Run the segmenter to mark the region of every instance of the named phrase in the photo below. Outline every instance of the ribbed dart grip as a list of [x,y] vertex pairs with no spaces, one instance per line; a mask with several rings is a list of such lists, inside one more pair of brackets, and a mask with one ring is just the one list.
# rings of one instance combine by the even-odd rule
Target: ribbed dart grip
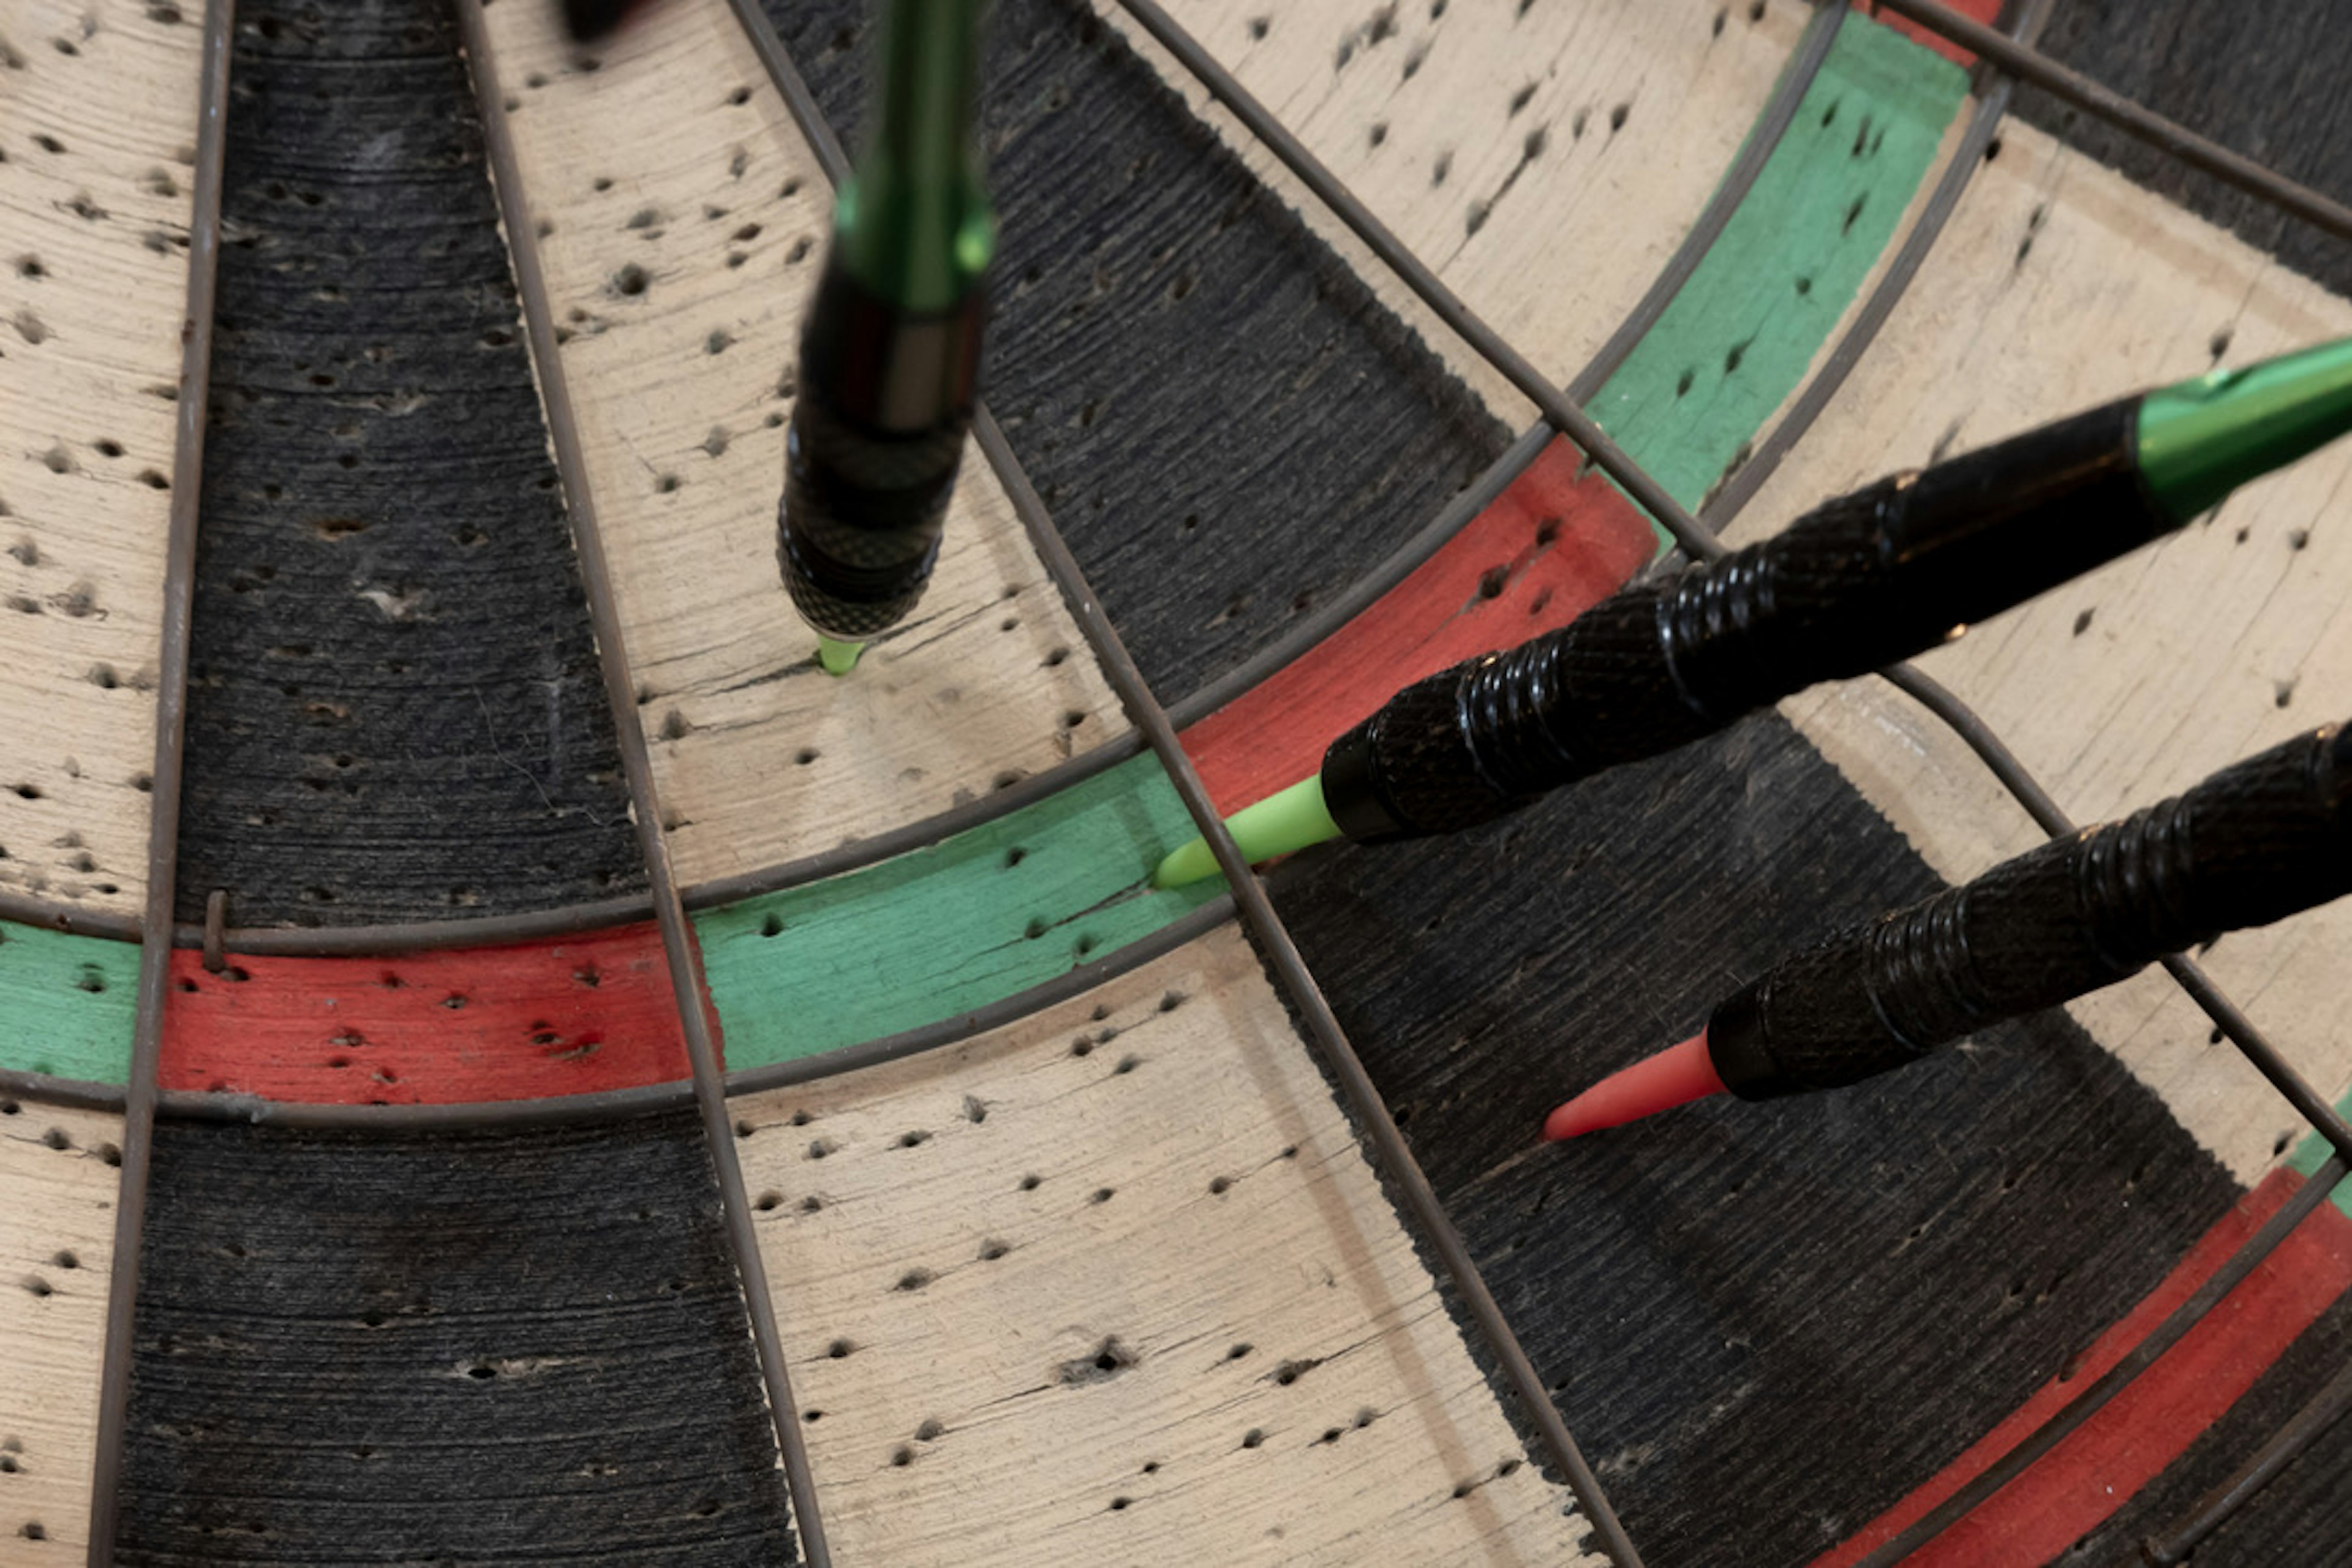
[[982,312],[977,294],[949,312],[919,317],[898,311],[866,292],[830,261],[814,302],[803,342],[799,390],[787,435],[786,482],[778,514],[779,566],[796,608],[816,630],[841,640],[866,641],[898,623],[919,604],[935,563],[971,418]]
[[2231,931],[2265,924],[2352,892],[2352,728],[2339,725],[2306,733],[2213,776],[2180,796],[2031,851],[1969,883],[1855,929],[1784,962],[1718,1006],[1708,1025],[1709,1053],[1727,1089],[1749,1100],[1847,1084],[1903,1065],[1991,1023],[2063,1002],[2126,977],[2150,963]]
[[[1719,560],[1621,591],[1559,631],[1455,667],[1415,686],[1333,746],[1325,762],[1326,797],[1340,827],[1360,841],[1460,831],[1593,772],[1669,752],[1822,680],[1861,675],[1936,646],[1959,626],[1998,612],[2148,541],[2175,525],[2146,495],[2135,462],[2137,396],[1918,472],[1897,474],[1822,505],[1779,535]],[[1452,734],[1423,733],[1431,715]]]

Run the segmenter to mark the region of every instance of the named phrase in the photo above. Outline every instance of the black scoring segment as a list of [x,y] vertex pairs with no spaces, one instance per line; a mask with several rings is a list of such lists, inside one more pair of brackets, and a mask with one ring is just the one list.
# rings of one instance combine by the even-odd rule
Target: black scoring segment
[[201,523],[178,887],[181,919],[201,919],[209,892],[226,888],[231,924],[348,924],[454,918],[580,904],[642,885],[609,715],[451,12],[421,0],[361,7],[266,0],[239,7],[227,117],[223,235]]
[[1601,1076],[1696,1031],[1718,997],[1795,945],[1934,890],[1940,882],[1843,776],[1776,714],[1651,763],[1618,769],[1470,836],[1327,854],[1276,880],[1279,907],[1526,1347],[1649,1562],[1801,1562],[1843,1540],[1989,1431],[2158,1283],[2240,1195],[2235,1184],[2126,1069],[2060,1012],[2003,1027],[1924,1063],[1844,1091],[1750,1105],[1723,1099],[1552,1148],[1537,1142],[1546,1111]]
[[[2040,45],[2044,51],[2107,88],[2279,173],[2341,201],[2352,200],[2352,103],[2342,89],[2352,73],[2352,34],[2339,10],[2290,0],[2252,0],[2219,6],[2185,0],[2091,0],[2056,6]],[[2352,292],[2352,251],[2342,239],[2284,217],[2263,200],[2208,176],[2030,87],[2018,92],[2017,112],[2210,220],[2227,226],[2292,268],[2339,292]]]
[[127,1441],[120,1562],[128,1564],[284,1562],[772,1565],[797,1561],[770,1419],[710,1163],[691,1112],[614,1124],[478,1132],[298,1131],[219,1123],[159,1123],[145,1234]]
[[[1511,435],[1215,137],[1114,31],[1077,0],[1001,0],[992,19],[983,111],[991,186],[1003,217],[982,391],[1149,679],[1171,700],[1236,664],[1388,554],[1504,449]],[[869,9],[864,0],[767,0],[768,12],[832,122],[854,147],[861,121]]]

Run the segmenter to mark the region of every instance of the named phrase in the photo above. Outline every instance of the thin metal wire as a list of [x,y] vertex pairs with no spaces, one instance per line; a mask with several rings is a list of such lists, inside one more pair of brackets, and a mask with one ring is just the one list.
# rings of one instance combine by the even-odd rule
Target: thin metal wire
[[2352,1364],[2347,1364],[2261,1446],[2242,1468],[2201,1502],[2193,1515],[2165,1535],[2144,1540],[2139,1559],[2147,1564],[2172,1565],[2189,1562],[2189,1554],[2211,1532],[2269,1484],[2306,1448],[2352,1409]]
[[480,0],[455,0],[554,456],[562,486],[635,821],[692,1073],[693,1086],[781,1453],[803,1560],[811,1568],[830,1568],[830,1552],[740,1163],[720,1065],[703,1002],[692,939],[672,870],[650,753],[636,710],[625,638],[554,329],[555,324]]
[[1591,417],[1452,291],[1227,70],[1151,0],[1118,0],[1123,8],[1219,100],[1456,334],[1536,405],[1554,429],[1567,437],[1682,544],[1696,554],[1717,544],[1694,517],[1643,468],[1633,461]]
[[[1533,377],[1532,366],[1464,305],[1223,68],[1150,0],[1118,2],[1455,331],[1542,409],[1553,426],[1572,438],[1696,559],[1717,560],[1727,552],[1711,530],[1690,515],[1602,436],[1580,408]],[[2335,1146],[2339,1159],[2352,1157],[2352,1130],[2233,1005],[2185,957],[2173,957],[2164,965],[2256,1068]],[[1906,664],[1880,672],[1885,679],[1918,700],[1972,747],[2002,782],[2053,835],[2071,830],[2054,804],[1968,705]],[[1920,20],[1927,11],[1965,26],[1947,32],[1983,56],[2050,85],[2047,70],[2037,75],[2031,62],[2046,60],[2011,38],[1920,0],[1887,0],[1887,6]],[[1943,226],[1938,214],[1934,230],[1906,254],[1911,266],[1890,292],[1883,286],[1871,303],[1885,300],[1886,311]],[[2180,132],[2171,142],[2152,138],[2195,163],[2211,144]],[[1955,204],[1966,174],[1948,169],[1943,195]],[[2308,203],[2295,208],[2292,182],[2272,181],[2300,216],[2314,216]],[[2040,12],[2029,6],[2017,20],[2020,29],[2040,26]],[[1990,137],[1992,120],[1980,110],[1977,125]],[[2137,110],[2142,126],[2169,124]],[[1864,319],[1867,334],[1874,335],[1878,322]],[[1842,380],[1852,367],[1832,367]]]
[[1932,0],[1875,0],[1880,9],[1894,12],[2000,66],[2006,72],[2052,93],[2181,162],[2210,174],[2325,232],[2344,238],[2352,238],[2352,209],[2177,123],[2002,34]]
[[[2012,97],[2014,82],[1996,72],[1982,83],[1978,107],[1921,214],[1905,237],[1893,261],[1820,369],[1751,455],[1700,510],[1701,521],[1719,534],[1758,492],[1832,401],[1906,292],[1981,164]],[[2021,42],[2031,44],[2046,26],[2054,0],[2030,0],[2021,7],[2011,30]]]
[[2352,1172],[2352,1163],[2335,1155],[2187,1299],[2124,1356],[2043,1424],[1917,1521],[1854,1564],[1854,1568],[1892,1568],[2003,1489],[2081,1426],[2191,1331],[2222,1300],[2252,1272]]
[[[1641,1568],[1641,1558],[1430,1185],[1259,882],[1250,872],[1160,707],[1105,614],[992,414],[983,404],[976,409],[972,437],[991,464],[1113,689],[1161,762],[1226,876],[1244,924],[1302,1016],[1375,1152],[1490,1348],[1607,1554],[1621,1568]],[[837,184],[848,169],[839,141],[756,0],[728,0],[828,178]]]
[[[724,1075],[728,1099],[805,1083],[942,1049],[990,1030],[1004,1027],[1139,969],[1217,928],[1234,915],[1231,896],[1223,893],[1150,934],[1038,984],[962,1013],[809,1057],[732,1070]],[[536,1099],[445,1103],[375,1104],[268,1100],[251,1095],[166,1090],[159,1098],[159,1111],[174,1119],[236,1121],[292,1127],[402,1130],[540,1126],[615,1121],[689,1104],[694,1095],[690,1079],[614,1089]],[[0,1068],[0,1103],[22,1100],[110,1112],[122,1110],[124,1088]]]
[[207,0],[201,48],[188,264],[160,629],[145,898],[134,1030],[126,1095],[93,1469],[88,1560],[92,1568],[108,1568],[114,1557],[148,1183],[151,1170],[162,1027],[168,996],[197,536],[218,252],[234,0]]
[[[1166,706],[1180,731],[1227,705],[1323,642],[1424,564],[1526,471],[1556,437],[1549,420],[1538,419],[1416,534],[1335,596],[1289,626],[1283,635],[1213,680]],[[1740,153],[1658,277],[1617,329],[1566,388],[1570,401],[1581,405],[1597,394],[1664,312],[1709,252],[1792,123],[1850,11],[1844,5],[1822,5],[1816,12]]]
[[975,416],[974,437],[995,466],[1047,569],[1056,579],[1111,685],[1154,747],[1227,879],[1244,921],[1284,990],[1297,1006],[1388,1175],[1444,1268],[1597,1537],[1619,1568],[1640,1568],[1641,1558],[1494,1297],[1266,894],[1234,842],[1174,731],[1098,603],[995,421],[983,405]]

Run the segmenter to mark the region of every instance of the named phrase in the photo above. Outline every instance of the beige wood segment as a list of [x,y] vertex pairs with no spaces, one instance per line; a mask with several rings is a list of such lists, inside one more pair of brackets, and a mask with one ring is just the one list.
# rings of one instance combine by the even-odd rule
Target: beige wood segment
[[62,1568],[81,1563],[85,1556],[121,1134],[121,1117],[0,1099],[0,1561],[15,1568]]
[[1105,741],[1125,723],[986,462],[971,447],[929,595],[912,618],[874,646],[851,679],[827,678],[777,575],[774,533],[799,321],[822,259],[831,198],[825,181],[727,6],[709,4],[646,6],[599,55],[584,56],[560,37],[557,6],[515,2],[486,12],[551,297],[563,334],[562,370],[576,410],[680,878],[689,883],[765,868],[933,815]]
[[[1811,12],[1792,0],[1728,5],[1711,0],[1163,0],[1164,8],[1485,320],[1558,383],[1579,373],[1657,278],[1748,135]],[[1095,2],[1254,170],[1288,199],[1370,286],[1507,419],[1530,418],[1532,407],[1457,343],[1396,280],[1109,0]]]
[[195,15],[148,0],[0,0],[0,888],[80,906],[135,912],[142,902],[160,611],[184,292],[201,30]]
[[1579,1561],[1582,1525],[1517,1439],[1327,1086],[1247,946],[1229,926],[1084,997],[948,1050],[737,1101],[740,1150],[829,1534],[840,1561],[890,1563],[1559,1563]]
[[[2352,332],[2352,305],[2028,126],[2011,122],[1881,338],[1794,456],[1738,520],[1736,539],[1776,529],[1819,499],[1944,451],[1964,450],[2131,391]],[[2342,510],[2352,476],[2352,443],[2341,443],[2231,498],[2211,519],[1969,633],[1919,662],[1983,714],[2077,822],[2101,821],[2164,797],[2305,726],[2352,717],[2352,522]],[[2031,822],[1943,727],[1875,682],[1828,689],[1787,710],[1948,878],[1968,878],[2040,839]],[[2158,972],[2080,1002],[2074,1010],[2240,1177],[2252,1180],[2303,1131],[2299,1120]],[[2352,953],[2352,905],[2339,904],[2263,931],[2226,936],[2203,962],[2331,1100],[2352,1082],[2352,1025],[2340,1005],[2346,954]]]

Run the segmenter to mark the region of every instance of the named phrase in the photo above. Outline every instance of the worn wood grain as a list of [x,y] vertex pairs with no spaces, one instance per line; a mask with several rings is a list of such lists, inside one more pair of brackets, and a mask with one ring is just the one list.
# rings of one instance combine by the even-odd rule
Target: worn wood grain
[[[1892,468],[1981,444],[2128,391],[2352,332],[2352,305],[2029,126],[2014,125],[1975,181],[1937,252],[1820,426],[1739,520],[1740,538],[1779,526],[1814,500]],[[1980,626],[1920,663],[1974,705],[2080,822],[2100,821],[2168,795],[2305,725],[2352,716],[2352,531],[2330,521],[2352,468],[2352,447],[2340,444],[2238,494],[2184,532]],[[1966,878],[2036,841],[2038,831],[1948,733],[1906,703],[1870,685],[1824,689],[1789,709],[1947,877]],[[2297,1118],[2166,978],[2154,973],[2076,1004],[2074,1009],[2244,1182],[2256,1179],[2302,1131]],[[2352,1083],[2352,1035],[2335,993],[2341,953],[2352,950],[2352,907],[2331,907],[2263,931],[2229,935],[2202,960],[2331,1100]]]
[[119,1562],[132,1564],[320,1561],[759,1564],[796,1562],[772,1433],[707,1152],[689,1110],[620,1123],[520,1131],[354,1133],[165,1121],[157,1130],[128,1420]]
[[727,1063],[736,1069],[814,1055],[950,1017],[1044,983],[1158,931],[1216,894],[1217,883],[1163,892],[1148,888],[1151,868],[1195,830],[1155,756],[1142,755],[1018,812],[866,868],[696,914],[705,985],[725,1029]]
[[[1714,0],[1409,0],[1373,5],[1352,0],[1178,0],[1163,7],[1474,309],[1559,383],[1580,372],[1649,288],[1737,155],[1795,46],[1810,8],[1786,0],[1727,6]],[[1259,177],[1291,201],[1391,309],[1419,325],[1421,307],[1318,203],[1293,191],[1282,168],[1163,54],[1138,46]],[[1465,380],[1509,418],[1524,417],[1524,400],[1438,331],[1430,339]],[[1104,16],[1140,38],[1116,5],[1102,5]]]
[[[2221,7],[2163,0],[2088,0],[2054,8],[2042,47],[2059,59],[2116,90],[2265,165],[2341,200],[2352,195],[2352,108],[2341,89],[2352,60],[2352,37],[2336,8],[2285,0],[2248,0]],[[2136,181],[2238,233],[2292,268],[2352,294],[2352,253],[2344,241],[2286,220],[2254,198],[2186,168],[2037,91],[2020,95],[2019,114],[2128,173]]]
[[22,1568],[73,1568],[84,1562],[120,1157],[121,1118],[30,1102],[0,1100],[0,1559]]
[[1987,1031],[1971,1045],[1843,1092],[1752,1104],[1725,1099],[1556,1147],[1536,1142],[1545,1111],[1599,1076],[1695,1031],[1719,996],[1790,948],[1934,889],[1937,879],[1863,796],[1782,721],[1767,715],[1669,758],[1612,771],[1479,834],[1305,858],[1276,879],[1276,904],[1649,1563],[1795,1563],[1828,1548],[1946,1466],[2147,1295],[2240,1196],[2240,1187],[2111,1055],[2059,1013]]
[[222,973],[210,972],[196,951],[175,952],[158,1074],[165,1089],[247,1094],[270,1100],[348,1104],[455,1103],[550,1098],[681,1080],[690,1076],[675,1000],[657,931],[648,921],[555,941],[367,958],[289,958],[229,953]]
[[775,562],[776,513],[801,318],[824,252],[832,192],[740,29],[722,6],[656,6],[591,57],[569,44],[552,6],[516,4],[486,14],[551,291],[562,328],[562,366],[583,433],[590,484],[608,546],[643,722],[653,749],[678,875],[688,883],[761,868],[929,816],[1018,775],[1044,771],[1124,727],[1117,708],[985,460],[969,449],[940,565],[919,611],[872,647],[852,679],[828,679],[814,662],[814,639],[786,599]]
[[226,889],[232,924],[362,924],[564,907],[643,885],[596,659],[451,14],[434,0],[324,12],[299,0],[255,0],[240,7],[226,114],[224,216],[198,560],[178,880],[180,919],[201,920],[209,892]]
[[126,0],[7,0],[0,8],[0,887],[77,905],[135,912],[143,894],[163,551],[184,293],[200,29],[174,5]]
[[[1007,0],[993,11],[982,117],[1002,227],[982,386],[1022,461],[1147,676],[1166,698],[1190,691],[1258,649],[1422,526],[1508,443],[1508,432],[1342,260],[1276,197],[1082,0]],[[863,110],[866,6],[861,0],[777,0],[767,10],[835,125],[854,130]]]
[[0,921],[0,1068],[85,1081],[117,1083],[123,1081],[131,1051],[139,952],[135,945]]
[[1251,951],[1230,927],[1078,1000],[941,1053],[739,1101],[740,1153],[760,1209],[765,1256],[834,1547],[845,1558],[896,1563],[1561,1563],[1583,1560],[1566,1495],[1528,1460]]

